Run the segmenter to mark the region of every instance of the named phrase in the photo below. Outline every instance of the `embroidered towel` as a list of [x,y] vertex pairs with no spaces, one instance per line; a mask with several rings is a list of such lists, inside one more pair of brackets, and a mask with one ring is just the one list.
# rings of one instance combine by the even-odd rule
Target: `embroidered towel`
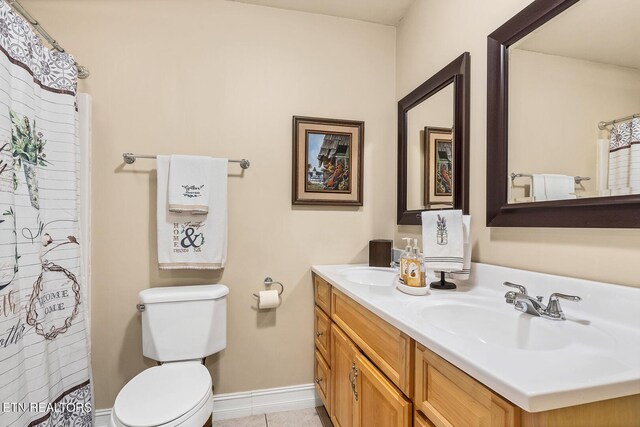
[[470,276],[471,262],[472,249],[471,234],[471,219],[470,215],[463,215],[462,219],[463,223],[464,243],[464,251],[463,268],[457,271],[453,271],[447,274],[447,276],[453,279],[462,280],[468,280]]
[[575,191],[575,177],[566,175],[544,174],[546,200],[555,200],[574,199],[576,198]]
[[210,157],[178,155],[171,155],[170,160],[168,187],[168,208],[170,212],[197,214],[198,215],[207,214],[209,206],[210,194],[211,189],[210,186],[210,174],[214,159]]
[[440,211],[422,211],[422,229],[423,249],[426,268],[435,271],[458,271],[463,269],[464,245],[464,237],[462,215],[462,210],[444,210]]
[[216,269],[223,268],[226,262],[227,244],[227,179],[228,161],[224,159],[213,159],[209,184],[212,188],[208,214],[195,217],[190,214],[169,212],[167,202],[170,156],[157,156],[157,218],[158,260],[160,269]]

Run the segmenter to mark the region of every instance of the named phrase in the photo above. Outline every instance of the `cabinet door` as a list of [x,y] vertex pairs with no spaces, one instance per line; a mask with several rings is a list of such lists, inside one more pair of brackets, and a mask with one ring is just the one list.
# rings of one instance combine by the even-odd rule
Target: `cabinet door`
[[350,340],[336,325],[331,325],[331,388],[330,397],[331,401],[330,408],[331,421],[335,427],[354,427],[355,389],[354,377],[356,357],[358,350]]
[[363,427],[410,427],[412,423],[412,407],[411,402],[407,400],[401,391],[397,388],[362,354],[357,354],[356,359],[356,373],[357,377],[356,399],[355,425]]
[[474,427],[517,427],[519,420],[519,410],[516,406],[505,400],[480,383],[420,344],[416,344],[415,389],[414,399],[417,409],[424,413],[432,423],[439,427],[455,427],[459,426]]

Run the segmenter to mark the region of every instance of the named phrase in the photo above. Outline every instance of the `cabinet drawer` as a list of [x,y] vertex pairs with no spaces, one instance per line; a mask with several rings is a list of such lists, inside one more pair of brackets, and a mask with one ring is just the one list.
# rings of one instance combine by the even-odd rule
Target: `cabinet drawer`
[[415,360],[415,390],[414,401],[417,409],[423,412],[433,424],[439,427],[470,426],[485,427],[513,427],[518,425],[520,413],[517,407],[499,396],[454,366],[416,342]]
[[314,285],[315,302],[327,315],[331,315],[331,285],[320,277],[315,274],[313,275]]
[[414,427],[437,427],[433,423],[426,418],[421,412],[416,410],[414,413]]
[[317,305],[315,308],[315,345],[317,349],[327,362],[330,360],[330,346],[331,320]]
[[405,395],[411,397],[413,393],[413,378],[411,374],[413,347],[412,340],[398,329],[392,326],[334,288],[331,301],[332,309],[331,317],[334,323],[338,324],[362,351]]
[[329,394],[331,389],[331,372],[329,366],[325,361],[321,354],[317,351],[315,353],[315,378],[316,388],[325,407],[328,413],[330,413],[330,398]]

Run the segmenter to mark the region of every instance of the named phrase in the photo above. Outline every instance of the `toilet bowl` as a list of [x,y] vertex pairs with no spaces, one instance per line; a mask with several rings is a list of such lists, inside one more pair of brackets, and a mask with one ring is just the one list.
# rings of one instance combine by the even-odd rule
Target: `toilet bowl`
[[212,415],[213,405],[212,379],[208,370],[202,363],[203,358],[226,348],[226,301],[229,290],[225,285],[202,285],[150,289],[140,292],[138,308],[142,314],[143,355],[163,363],[161,365],[146,369],[128,382],[121,390],[116,398],[109,422],[109,427],[203,427]]
[[212,382],[208,370],[201,364],[197,362],[177,362],[150,368],[137,375],[121,390],[117,397],[111,414],[110,427],[172,427],[176,426],[193,427],[202,427],[212,414],[213,404]]

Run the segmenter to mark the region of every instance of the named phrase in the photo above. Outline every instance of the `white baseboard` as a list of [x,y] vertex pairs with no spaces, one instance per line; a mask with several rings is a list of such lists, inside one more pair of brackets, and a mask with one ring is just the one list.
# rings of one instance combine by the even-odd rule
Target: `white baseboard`
[[[213,420],[219,420],[237,418],[254,415],[300,409],[310,408],[322,405],[313,383],[300,385],[244,392],[214,395]],[[108,427],[111,409],[96,410],[94,427]]]

